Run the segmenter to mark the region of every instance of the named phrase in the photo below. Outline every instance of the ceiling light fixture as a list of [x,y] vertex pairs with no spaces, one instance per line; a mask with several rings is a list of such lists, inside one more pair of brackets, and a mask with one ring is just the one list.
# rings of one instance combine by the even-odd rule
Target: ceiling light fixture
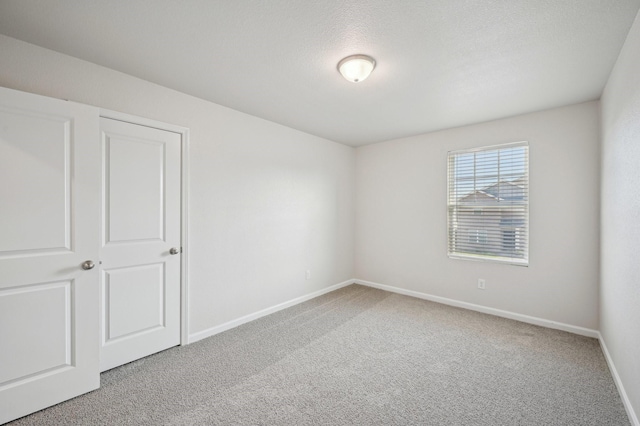
[[366,79],[371,73],[375,67],[376,63],[374,59],[369,56],[360,54],[349,56],[341,60],[338,64],[338,70],[345,79],[351,82],[357,83]]

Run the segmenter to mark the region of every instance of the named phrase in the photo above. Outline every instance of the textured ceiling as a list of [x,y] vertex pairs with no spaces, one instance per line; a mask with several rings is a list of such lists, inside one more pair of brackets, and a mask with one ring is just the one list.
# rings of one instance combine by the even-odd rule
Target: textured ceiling
[[[355,146],[584,101],[598,99],[640,5],[640,0],[321,0],[0,0],[0,33],[133,75],[186,93],[328,139]],[[374,56],[378,65],[367,81],[355,84],[343,80],[335,67],[342,57],[360,53]]]

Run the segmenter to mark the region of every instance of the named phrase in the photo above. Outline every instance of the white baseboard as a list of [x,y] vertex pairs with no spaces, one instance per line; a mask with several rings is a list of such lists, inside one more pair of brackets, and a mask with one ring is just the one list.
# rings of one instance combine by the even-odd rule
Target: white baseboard
[[606,344],[602,335],[599,332],[598,335],[599,341],[607,363],[610,370],[628,416],[630,421],[633,426],[640,426],[640,422],[632,406],[624,387],[619,375],[608,350]]
[[440,303],[448,305],[515,320],[548,328],[556,329],[569,332],[576,334],[595,338],[599,338],[599,332],[595,330],[530,316],[474,304],[424,293],[378,283],[362,280],[354,279],[355,283],[387,291]]
[[282,303],[236,319],[208,329],[188,335],[188,343],[192,343],[228,330],[262,317],[293,306],[354,283],[356,281],[351,279],[323,289]]
[[192,343],[225,331],[262,317],[287,308],[349,285],[358,284],[395,293],[471,310],[545,327],[569,332],[598,339],[606,360],[628,416],[633,426],[640,426],[640,422],[631,404],[602,336],[599,331],[595,330],[530,316],[460,301],[401,288],[358,279],[351,279],[343,282],[262,310],[205,330],[188,335],[188,343]]

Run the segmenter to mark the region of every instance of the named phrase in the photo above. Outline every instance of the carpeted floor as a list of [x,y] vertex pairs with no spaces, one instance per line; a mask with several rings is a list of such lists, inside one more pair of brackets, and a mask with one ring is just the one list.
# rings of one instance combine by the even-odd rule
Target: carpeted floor
[[352,285],[188,346],[175,348],[103,373],[101,389],[15,421],[11,426],[26,425],[490,425],[630,425],[597,340],[360,286]]

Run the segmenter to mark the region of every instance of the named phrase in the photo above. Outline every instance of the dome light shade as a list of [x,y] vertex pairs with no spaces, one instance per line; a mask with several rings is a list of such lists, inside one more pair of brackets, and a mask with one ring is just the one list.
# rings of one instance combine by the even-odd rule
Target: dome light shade
[[338,64],[338,70],[346,80],[356,83],[363,81],[369,76],[375,67],[376,63],[374,59],[366,55],[352,55],[341,60]]

